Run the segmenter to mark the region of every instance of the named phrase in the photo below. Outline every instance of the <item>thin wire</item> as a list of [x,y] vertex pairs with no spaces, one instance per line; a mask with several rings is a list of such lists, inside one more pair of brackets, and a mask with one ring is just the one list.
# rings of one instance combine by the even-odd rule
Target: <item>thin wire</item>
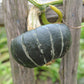
[[84,25],[75,27],[70,25],[63,20],[63,23],[70,27],[72,29],[79,29],[83,27],[84,27]]

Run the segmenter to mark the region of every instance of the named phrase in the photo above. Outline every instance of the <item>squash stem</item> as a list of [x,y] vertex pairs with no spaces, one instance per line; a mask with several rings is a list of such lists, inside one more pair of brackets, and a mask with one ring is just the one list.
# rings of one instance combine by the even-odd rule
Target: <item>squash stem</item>
[[[48,6],[58,14],[58,18],[56,22],[54,23],[61,23],[61,22],[63,18],[63,16],[60,10],[54,6],[50,5]],[[46,25],[44,24],[49,24],[51,23],[47,20],[45,12],[44,11],[41,15],[41,19],[43,24]]]
[[33,0],[28,0],[29,2],[33,4],[33,5],[37,7],[41,10],[43,10],[50,5],[63,4],[63,0],[53,1],[52,1],[48,3],[40,4]]
[[51,23],[47,20],[45,12],[44,12],[42,13],[41,14],[41,18],[42,22],[44,25],[49,24]]
[[39,14],[42,12],[39,10],[40,9],[35,6],[33,6],[30,10],[28,15],[27,24],[27,30],[29,31],[38,27],[41,26],[41,25],[39,18]]

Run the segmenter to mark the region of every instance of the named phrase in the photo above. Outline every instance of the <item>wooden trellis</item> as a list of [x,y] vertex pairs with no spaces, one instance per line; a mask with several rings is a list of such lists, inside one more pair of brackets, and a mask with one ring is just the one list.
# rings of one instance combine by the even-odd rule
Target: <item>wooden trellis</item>
[[[29,6],[27,4],[27,0],[3,0],[3,5],[4,15],[5,27],[7,32],[8,42],[9,49],[10,55],[10,59],[12,71],[13,83],[16,84],[36,84],[34,83],[39,84],[35,82],[34,78],[33,69],[25,68],[18,64],[14,61],[11,55],[10,48],[10,44],[11,40],[21,34],[26,31],[27,22],[28,8]],[[61,84],[77,84],[76,73],[77,75],[77,68],[79,52],[79,48],[80,34],[80,29],[71,29],[72,37],[72,44],[71,49],[63,59],[62,62],[60,70],[61,82]],[[63,2],[64,18],[67,23],[72,26],[79,26],[81,25],[82,11],[82,0],[64,0]],[[52,18],[51,19],[52,21]]]

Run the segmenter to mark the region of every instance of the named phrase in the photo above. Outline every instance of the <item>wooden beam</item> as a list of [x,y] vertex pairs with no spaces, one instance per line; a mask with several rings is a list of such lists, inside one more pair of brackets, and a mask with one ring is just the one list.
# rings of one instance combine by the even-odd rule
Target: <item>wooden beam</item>
[[7,34],[8,42],[9,51],[10,55],[10,59],[12,71],[13,83],[14,84],[34,84],[34,78],[33,69],[30,69],[22,66],[17,63],[12,57],[10,49],[11,41],[13,39],[19,35],[26,31],[27,23],[27,19],[28,9],[27,0],[3,0],[3,4],[4,8],[3,6],[4,16],[5,26]]
[[[61,84],[77,84],[77,69],[78,63],[79,53],[80,39],[80,29],[71,29],[70,27],[72,38],[72,43],[71,48],[64,58],[63,57],[60,70]],[[82,0],[65,0],[63,1],[64,5],[64,8],[63,6],[64,12],[64,18],[65,22],[66,22],[70,25],[74,27],[80,26],[81,25],[82,13]]]

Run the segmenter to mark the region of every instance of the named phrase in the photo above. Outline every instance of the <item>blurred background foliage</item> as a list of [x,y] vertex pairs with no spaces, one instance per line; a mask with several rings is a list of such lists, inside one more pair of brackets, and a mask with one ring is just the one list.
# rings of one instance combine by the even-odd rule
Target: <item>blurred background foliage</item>
[[[0,84],[13,84],[12,81],[11,69],[9,60],[9,56],[7,44],[7,39],[6,32],[4,27],[0,27]],[[55,82],[60,80],[59,71],[61,60],[62,59],[57,59],[52,65],[39,67],[34,69],[35,78],[36,80],[39,79],[45,81],[48,79],[51,79],[53,83],[53,84],[57,83]],[[79,59],[78,70],[77,74],[78,84],[84,84],[84,27],[82,28],[81,29],[80,44],[80,50]],[[80,80],[83,80],[83,83],[80,83]],[[83,23],[80,25],[84,25],[84,23]]]

